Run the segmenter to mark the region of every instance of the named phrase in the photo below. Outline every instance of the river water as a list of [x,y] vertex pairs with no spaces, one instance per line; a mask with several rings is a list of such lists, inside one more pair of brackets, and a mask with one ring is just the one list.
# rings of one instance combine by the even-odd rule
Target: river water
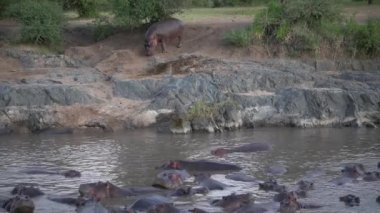
[[[218,134],[199,134],[175,135],[158,133],[153,130],[138,130],[119,133],[60,135],[32,135],[0,136],[0,196],[9,196],[9,192],[16,183],[36,183],[48,195],[56,195],[72,193],[76,194],[79,184],[98,181],[109,181],[120,186],[149,186],[152,182],[157,171],[153,168],[171,159],[207,159],[231,162],[242,166],[244,173],[254,176],[260,180],[266,180],[268,176],[265,171],[268,166],[280,164],[288,168],[288,172],[278,177],[278,182],[291,187],[309,171],[321,169],[325,172],[319,172],[314,174],[315,189],[309,193],[309,197],[300,201],[324,205],[319,211],[309,210],[301,212],[380,212],[380,204],[376,203],[376,197],[380,195],[380,181],[351,183],[339,187],[328,181],[338,176],[343,163],[355,162],[364,164],[367,170],[376,171],[376,165],[380,160],[380,131],[376,129],[332,128],[301,129],[291,128],[261,128],[263,129],[243,130]],[[210,207],[208,203],[213,199],[232,193],[251,192],[257,203],[263,203],[270,202],[274,194],[258,190],[257,184],[237,182],[225,179],[223,174],[215,174],[214,178],[232,186],[224,191],[213,191],[205,196],[197,196],[183,200],[176,200],[175,204],[180,207],[200,207],[217,213],[221,210]],[[209,154],[212,149],[223,146],[231,147],[249,142],[261,142],[273,144],[273,151],[257,153],[233,153],[223,158],[217,158]],[[31,167],[48,168],[55,168],[59,167],[76,169],[82,172],[82,177],[70,179],[54,175],[25,175],[21,171]],[[36,212],[46,213],[75,212],[73,207],[51,202],[43,196],[34,200],[36,207]],[[353,194],[360,197],[361,202],[359,207],[347,207],[339,201],[339,196]]]

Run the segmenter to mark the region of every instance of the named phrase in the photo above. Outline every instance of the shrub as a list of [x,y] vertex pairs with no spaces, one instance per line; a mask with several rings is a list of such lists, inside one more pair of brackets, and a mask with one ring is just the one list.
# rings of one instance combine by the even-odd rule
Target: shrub
[[214,105],[208,104],[205,103],[200,101],[201,102],[197,102],[187,110],[186,116],[189,121],[199,118],[204,118],[209,119],[214,117],[216,110]]
[[94,38],[97,42],[98,41],[102,40],[108,37],[113,34],[114,34],[114,28],[111,22],[108,17],[101,16],[101,17],[96,18],[94,22],[95,25]]
[[9,0],[0,0],[0,18],[4,16],[4,11],[5,13],[6,9],[10,4],[11,3],[15,1]]
[[377,56],[380,55],[380,21],[370,20],[364,25],[359,25],[351,19],[346,25],[344,29],[344,44],[348,51],[354,56],[358,54],[359,55]]
[[239,29],[241,30],[232,31],[228,32],[225,36],[224,39],[227,43],[238,47],[245,47],[251,44],[252,36],[252,30],[249,28]]
[[18,3],[14,3],[10,5],[7,9],[6,14],[10,17],[16,18],[18,20],[22,23],[21,38],[23,42],[31,42],[35,44],[56,45],[60,44],[62,40],[61,29],[62,31],[63,14],[62,9],[58,3],[46,0],[36,1],[29,0],[25,0]]
[[175,0],[177,1],[169,0],[146,0],[142,1],[130,0],[113,0],[113,10],[115,15],[115,19],[117,24],[129,27],[135,27],[145,23],[151,23],[162,19],[170,16],[181,11],[181,9],[185,4],[186,0]]
[[66,10],[75,10],[77,11],[79,16],[82,17],[95,17],[99,14],[98,13],[99,4],[102,4],[104,0],[62,0],[63,2],[63,8]]

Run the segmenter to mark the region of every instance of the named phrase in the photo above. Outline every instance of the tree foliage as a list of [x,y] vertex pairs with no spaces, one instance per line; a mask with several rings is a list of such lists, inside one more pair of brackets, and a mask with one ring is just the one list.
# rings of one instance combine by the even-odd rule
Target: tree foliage
[[142,1],[130,0],[113,0],[113,11],[115,15],[116,22],[121,25],[126,26],[131,26],[133,27],[138,26],[144,23],[151,23],[170,16],[181,11],[182,7],[186,4],[186,0],[175,0],[177,1],[169,0],[146,0]]
[[24,0],[19,2],[15,2],[9,5],[9,6],[6,10],[6,15],[16,19],[22,23],[21,37],[22,41],[27,42],[31,42],[36,44],[57,45],[62,41],[62,37],[61,33],[62,29],[63,15],[62,7],[58,3],[54,1],[41,0],[39,1],[28,0]]

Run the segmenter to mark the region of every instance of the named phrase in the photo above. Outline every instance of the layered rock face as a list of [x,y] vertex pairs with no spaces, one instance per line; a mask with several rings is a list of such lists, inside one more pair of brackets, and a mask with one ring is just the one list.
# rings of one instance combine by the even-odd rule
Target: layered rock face
[[[132,78],[120,74],[106,75],[95,68],[89,67],[66,57],[55,57],[39,56],[28,54],[10,54],[24,61],[25,72],[37,73],[23,78],[0,81],[0,134],[11,132],[37,132],[53,129],[70,128],[78,130],[83,129],[98,129],[105,131],[152,126],[156,126],[159,130],[180,133],[195,131],[215,132],[243,127],[272,126],[312,127],[326,126],[375,127],[380,123],[380,63],[375,61],[360,61],[337,63],[318,62],[306,63],[290,60],[278,60],[274,59],[257,62],[251,61],[229,61],[193,55],[184,55],[170,61],[158,63],[142,75]],[[339,64],[344,64],[344,70],[327,70],[337,68]]]

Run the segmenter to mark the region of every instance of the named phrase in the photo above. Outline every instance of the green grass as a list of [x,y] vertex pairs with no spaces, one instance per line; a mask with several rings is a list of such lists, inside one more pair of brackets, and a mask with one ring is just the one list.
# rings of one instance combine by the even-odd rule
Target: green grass
[[185,21],[195,21],[216,18],[224,18],[222,19],[235,18],[254,17],[254,16],[259,10],[263,8],[264,7],[225,7],[223,8],[196,8],[186,9],[181,13],[174,16],[178,18]]

